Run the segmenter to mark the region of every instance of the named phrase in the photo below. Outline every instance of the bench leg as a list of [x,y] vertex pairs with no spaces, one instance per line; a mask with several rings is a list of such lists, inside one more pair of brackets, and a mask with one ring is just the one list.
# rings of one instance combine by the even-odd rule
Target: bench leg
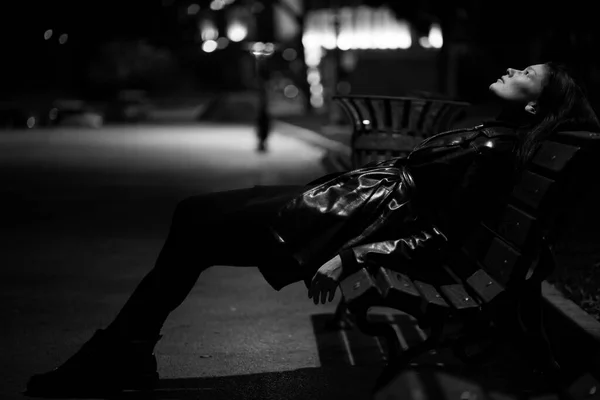
[[561,368],[554,356],[551,344],[545,333],[543,315],[541,285],[537,285],[526,293],[532,294],[526,298],[520,299],[517,309],[519,323],[522,330],[523,339],[521,343],[525,352],[531,355],[534,363],[541,373],[548,377],[548,380],[554,383],[560,383]]
[[372,336],[384,337],[387,348],[387,359],[390,360],[399,356],[403,351],[398,337],[394,328],[388,322],[374,322],[368,320],[368,312],[369,308],[355,311],[356,324],[362,333]]
[[337,306],[334,314],[332,318],[326,322],[325,326],[327,330],[333,331],[344,330],[348,330],[353,329],[354,325],[351,314],[343,297],[339,302]]
[[431,350],[444,348],[452,345],[454,341],[442,341],[443,329],[443,325],[441,323],[431,327],[431,333],[426,340],[401,352],[394,357],[390,359],[383,371],[377,379],[374,389],[375,392],[388,384],[401,370],[405,368],[417,357]]

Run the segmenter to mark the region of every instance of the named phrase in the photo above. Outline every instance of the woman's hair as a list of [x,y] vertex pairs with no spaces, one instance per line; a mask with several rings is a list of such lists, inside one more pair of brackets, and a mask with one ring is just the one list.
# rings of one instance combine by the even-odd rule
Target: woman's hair
[[584,90],[580,87],[564,65],[551,62],[545,63],[547,71],[542,91],[537,101],[537,108],[533,123],[524,130],[516,150],[517,166],[519,168],[529,161],[543,140],[557,130],[583,130],[600,131],[600,124],[597,117],[586,96]]

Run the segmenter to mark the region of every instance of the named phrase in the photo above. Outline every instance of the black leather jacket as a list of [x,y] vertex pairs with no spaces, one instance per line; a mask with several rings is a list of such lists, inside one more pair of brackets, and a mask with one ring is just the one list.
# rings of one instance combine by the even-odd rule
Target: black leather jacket
[[475,127],[445,132],[427,139],[414,149],[408,156],[370,163],[356,170],[328,175],[310,183],[307,190],[282,207],[271,227],[275,238],[290,250],[305,272],[307,284],[319,267],[338,253],[341,257],[345,271],[353,271],[363,266],[372,267],[382,265],[419,268],[432,261],[449,242],[456,241],[486,212],[493,212],[495,204],[512,185],[513,151],[517,136],[513,129],[492,122]]

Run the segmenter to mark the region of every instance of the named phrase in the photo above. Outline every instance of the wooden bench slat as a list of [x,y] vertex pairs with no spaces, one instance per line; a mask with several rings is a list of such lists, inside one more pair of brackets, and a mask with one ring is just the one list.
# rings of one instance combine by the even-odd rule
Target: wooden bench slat
[[527,241],[536,223],[536,218],[522,210],[511,204],[508,204],[505,209],[496,229],[497,233],[517,246],[523,246]]
[[499,295],[504,292],[504,288],[485,271],[479,268],[471,277],[467,278],[466,283],[479,297],[484,303],[488,303],[495,299]]
[[448,314],[450,310],[450,307],[439,292],[433,285],[419,281],[414,281],[414,284],[421,296],[421,312],[430,321],[438,318],[442,318]]
[[547,140],[543,142],[539,149],[532,160],[532,163],[537,166],[555,173],[562,171],[568,162],[573,158],[580,148],[575,146],[555,142]]
[[479,303],[466,291],[465,287],[461,284],[453,284],[451,285],[443,285],[439,288],[441,292],[452,306],[460,312],[469,311],[476,312],[479,308]]
[[529,207],[535,210],[539,209],[542,200],[554,182],[554,180],[548,178],[530,171],[524,171],[521,180],[513,189],[512,196]]
[[381,267],[376,271],[375,280],[382,294],[382,296],[386,304],[401,304],[404,310],[408,313],[417,316],[421,309],[422,300],[419,292],[413,283],[407,275]]
[[349,307],[358,307],[375,303],[381,298],[381,293],[373,278],[366,268],[363,268],[352,274],[340,282],[340,288],[345,301]]
[[505,285],[512,279],[519,276],[525,276],[526,271],[518,271],[517,268],[521,267],[520,263],[521,259],[521,254],[514,248],[496,236],[493,240],[482,262],[484,270],[502,284]]

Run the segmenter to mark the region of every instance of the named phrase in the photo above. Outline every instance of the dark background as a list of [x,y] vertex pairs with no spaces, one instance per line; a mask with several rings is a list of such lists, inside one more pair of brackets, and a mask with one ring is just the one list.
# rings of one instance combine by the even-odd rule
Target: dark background
[[[0,14],[3,19],[1,40],[3,72],[0,77],[3,97],[59,91],[85,96],[106,95],[119,88],[90,81],[90,67],[103,61],[103,48],[110,42],[143,40],[155,51],[169,52],[169,61],[162,71],[126,84],[153,91],[167,91],[171,88],[182,85],[200,90],[234,90],[243,87],[244,83],[236,66],[248,55],[231,45],[229,50],[207,55],[198,51],[196,20],[192,18],[181,18],[181,10],[193,2],[186,0],[135,0],[39,1],[23,0],[16,2],[2,2]],[[445,46],[440,53],[440,71],[444,68],[444,53],[455,44],[467,49],[460,58],[458,76],[458,97],[478,101],[481,85],[486,84],[508,66],[518,67],[548,60],[567,62],[574,68],[587,87],[594,102],[599,83],[597,53],[599,24],[590,2],[574,1],[555,3],[536,1],[517,1],[435,0],[406,2],[375,0],[364,1],[346,0],[305,0],[305,9],[366,5],[377,6],[385,5],[420,29],[425,30],[432,21],[439,21],[444,29]],[[258,2],[262,11],[255,16],[260,20],[257,37],[267,40],[272,37],[272,26],[268,23],[270,10],[278,5],[278,1],[237,0],[236,4],[251,7]],[[54,38],[62,32],[69,33],[68,43],[60,47]],[[43,41],[44,30],[55,29],[53,40]],[[210,1],[193,1],[206,11]],[[443,76],[439,84],[443,93]],[[215,13],[217,22],[223,17]]]

